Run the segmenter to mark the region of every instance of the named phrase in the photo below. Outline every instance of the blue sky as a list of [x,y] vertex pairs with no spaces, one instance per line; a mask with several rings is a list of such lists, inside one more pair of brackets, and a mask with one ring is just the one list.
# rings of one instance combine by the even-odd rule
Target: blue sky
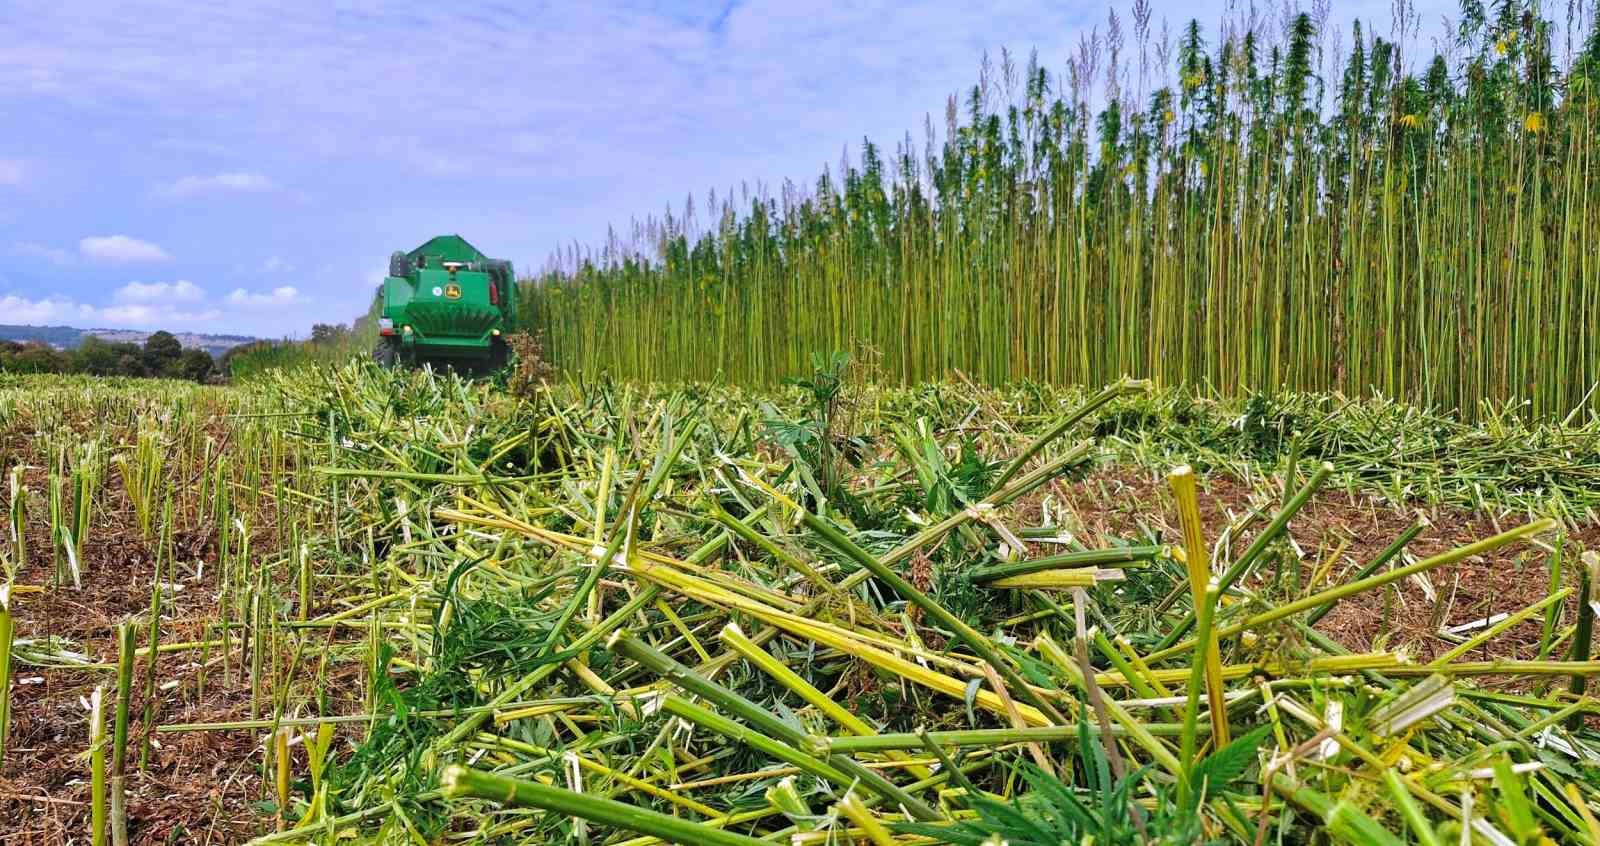
[[[390,253],[444,232],[458,232],[492,255],[536,267],[560,244],[602,242],[608,227],[740,184],[806,182],[866,136],[890,147],[910,129],[919,144],[926,114],[939,126],[946,96],[974,83],[981,56],[1008,47],[1022,59],[1035,48],[1046,67],[1058,72],[1092,28],[1104,33],[1108,8],[1129,19],[1131,0],[1112,3],[835,2],[597,3],[453,2],[420,5],[370,2],[107,2],[6,0],[0,9],[0,322],[301,335],[316,321],[346,322],[363,311]],[[1199,17],[1213,42],[1228,5],[1221,0],[1154,1],[1154,28]],[[1390,30],[1389,1],[1335,2],[1329,22],[1347,36],[1353,16]],[[1454,6],[1429,0],[1417,4],[1425,41]]]

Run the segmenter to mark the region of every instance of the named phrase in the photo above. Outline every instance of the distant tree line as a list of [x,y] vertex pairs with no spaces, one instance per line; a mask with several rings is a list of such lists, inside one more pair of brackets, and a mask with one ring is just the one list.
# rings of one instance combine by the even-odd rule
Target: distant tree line
[[185,379],[200,382],[206,381],[219,370],[207,350],[196,347],[185,349],[174,335],[165,331],[156,331],[142,345],[129,342],[111,342],[89,335],[74,349],[62,350],[37,341],[19,342],[0,339],[0,373],[77,373],[99,376],[124,376]]

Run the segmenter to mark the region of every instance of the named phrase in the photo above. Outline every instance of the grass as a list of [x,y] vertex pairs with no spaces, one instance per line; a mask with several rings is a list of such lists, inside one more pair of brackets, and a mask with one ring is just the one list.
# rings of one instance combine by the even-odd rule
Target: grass
[[[1125,380],[1097,393],[1037,386],[876,388],[841,370],[820,402],[815,380],[777,391],[556,382],[517,397],[491,385],[354,364],[271,373],[243,387],[156,390],[152,383],[30,378],[0,384],[1,442],[15,459],[14,534],[4,545],[15,631],[13,674],[48,677],[47,688],[15,686],[5,775],[54,801],[53,840],[299,842],[471,839],[494,843],[790,842],[1113,843],[1303,840],[1319,829],[1338,841],[1457,840],[1463,820],[1516,841],[1599,842],[1586,817],[1600,798],[1582,770],[1596,752],[1587,623],[1574,601],[1593,562],[1595,423],[1531,424],[1512,413],[1477,428],[1394,404],[1298,393],[1210,400]],[[35,551],[64,525],[81,526],[80,586]],[[1426,619],[1389,645],[1346,635],[1349,619],[1388,613]],[[1469,583],[1477,561],[1516,575],[1517,587]],[[51,716],[83,697],[90,716],[65,732]],[[70,479],[67,508],[38,508],[55,479]],[[1334,507],[1360,516],[1330,524]]]

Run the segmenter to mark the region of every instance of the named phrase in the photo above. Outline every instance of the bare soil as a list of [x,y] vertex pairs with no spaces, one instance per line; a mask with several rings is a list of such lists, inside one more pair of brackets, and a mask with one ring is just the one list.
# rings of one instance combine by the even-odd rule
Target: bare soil
[[[1455,647],[1438,636],[1439,628],[1461,625],[1504,612],[1514,613],[1545,598],[1549,592],[1546,548],[1523,541],[1428,572],[1425,581],[1415,576],[1342,601],[1315,626],[1352,651],[1403,650],[1422,663]],[[1428,524],[1403,552],[1420,560],[1480,540],[1526,522],[1526,516],[1484,514],[1456,507],[1400,508],[1370,497],[1323,489],[1290,522],[1289,533],[1303,554],[1299,584],[1304,594],[1344,583],[1364,564],[1373,560],[1419,518]],[[1053,484],[1053,492],[1076,519],[1082,540],[1091,547],[1141,535],[1144,525],[1159,529],[1170,543],[1182,536],[1165,476],[1140,468],[1113,466],[1098,469],[1080,482]],[[1214,543],[1230,525],[1264,503],[1269,517],[1277,507],[1252,485],[1229,475],[1201,479],[1201,512],[1208,540]],[[1535,658],[1543,626],[1540,614],[1493,638],[1479,653],[1461,660]],[[1590,524],[1570,533],[1564,551],[1568,585],[1580,550],[1600,548],[1600,525]],[[1253,522],[1230,543],[1235,554],[1242,552],[1267,520]],[[1254,586],[1288,575],[1256,572],[1247,581]],[[1574,620],[1577,598],[1569,596],[1563,619]],[[1322,557],[1343,550],[1331,564]],[[1320,570],[1324,575],[1315,585],[1310,581]]]

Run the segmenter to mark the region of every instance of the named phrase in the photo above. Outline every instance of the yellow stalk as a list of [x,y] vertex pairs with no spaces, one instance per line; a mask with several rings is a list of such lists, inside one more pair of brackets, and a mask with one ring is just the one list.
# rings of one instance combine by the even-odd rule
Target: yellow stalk
[[[1025,723],[1016,709],[1016,704],[1008,694],[1002,680],[992,667],[985,665],[983,669],[987,681],[1005,708],[1005,715],[1014,728],[1027,728]],[[1025,745],[1041,771],[1054,776],[1056,772],[1042,746],[1036,742],[1030,742]]]
[[567,753],[573,755],[581,769],[612,778],[633,789],[664,800],[694,812],[708,818],[716,818],[722,816],[721,812],[701,803],[683,796],[674,791],[667,790],[638,778],[613,769],[591,759],[572,753]]
[[[786,615],[770,614],[753,614],[765,622],[822,644],[846,651],[854,656],[914,683],[959,699],[964,698],[967,685],[960,680],[934,671],[875,648],[838,636],[832,631]],[[1004,704],[995,693],[979,689],[975,699],[977,704],[998,715],[1008,716]],[[1017,712],[1029,725],[1045,726],[1053,723],[1036,708],[1025,703],[1016,703]]]
[[[593,526],[592,545],[603,546],[607,506],[612,483],[613,469],[616,457],[614,448],[608,446],[604,454],[600,479],[596,491]],[[587,615],[591,625],[597,623],[600,619],[603,600],[603,587],[597,584],[587,597]]]
[[1170,697],[1174,695],[1171,691],[1148,665],[1124,636],[1119,634],[1114,641],[1115,645],[1128,661],[1162,697]]
[[1600,843],[1600,823],[1589,809],[1584,798],[1575,784],[1568,782],[1564,785],[1564,794],[1581,815],[1590,836],[1591,842]]
[[[1192,597],[1197,610],[1206,602],[1206,588],[1211,579],[1208,562],[1208,557],[1199,510],[1196,480],[1192,469],[1187,465],[1181,465],[1169,474],[1169,482],[1177,502],[1185,542],[1186,562]],[[1214,632],[1202,646],[1205,673],[1213,730],[1213,748],[1221,748],[1229,742],[1228,725],[1223,687],[1223,670],[1218,639]]]
[[278,730],[273,737],[273,753],[275,765],[275,783],[278,801],[277,818],[277,828],[282,831],[286,823],[290,789],[290,767],[289,740],[290,729],[286,727]]
[[989,587],[1026,589],[1057,588],[1084,588],[1093,587],[1097,581],[1098,571],[1085,568],[1048,570],[1003,578],[990,583]]
[[723,644],[753,664],[847,730],[862,737],[878,733],[873,727],[830,698],[748,638],[736,622],[730,622],[720,631],[719,638]]
[[1332,553],[1325,557],[1323,561],[1314,572],[1306,587],[1306,591],[1314,591],[1317,587],[1325,579],[1332,567],[1343,555],[1350,542],[1346,539]]
[[654,566],[637,570],[636,575],[689,597],[706,603],[752,613],[781,614],[790,618],[828,627],[840,635],[857,643],[911,655],[929,663],[938,664],[975,676],[981,674],[974,662],[958,660],[947,655],[916,648],[909,644],[875,633],[840,628],[775,609],[756,600],[726,590],[711,581],[676,571],[664,566]]
[[[566,662],[566,666],[590,689],[604,696],[616,697],[616,689],[597,675],[581,660],[574,658]],[[543,714],[564,712],[572,706],[563,706],[552,708],[548,706],[533,706],[523,711],[538,711]],[[637,718],[638,714],[632,702],[624,700],[618,702],[618,709],[630,717]],[[496,714],[495,721],[500,724],[524,716],[534,716],[530,712],[514,716],[515,712],[508,712],[508,715]]]
[[[508,516],[481,502],[468,500],[488,516],[453,509],[436,509],[432,515],[444,521],[489,528],[497,528],[529,537],[555,549],[576,552],[594,560],[604,551],[588,539],[539,527]],[[751,583],[723,572],[636,548],[617,555],[610,565],[634,570],[652,565],[664,565],[701,576],[714,576],[719,583],[744,595],[777,605],[799,608],[803,604],[780,592]]]
[[[662,580],[665,585],[693,590],[697,598],[710,602],[732,606],[772,625],[823,645],[838,649],[919,685],[959,698],[965,698],[966,685],[956,678],[939,673],[875,647],[830,626],[775,610],[722,591],[696,584],[693,578],[677,574],[677,578],[669,577]],[[1007,715],[1003,702],[993,692],[979,690],[975,701],[986,709],[1001,716]],[[1018,703],[1017,710],[1029,724],[1041,726],[1051,724],[1044,714],[1026,703]],[[660,571],[651,571],[648,575],[652,577],[664,576]]]
[[876,846],[893,846],[894,840],[887,829],[865,806],[857,795],[853,792],[846,795],[838,804],[839,810],[859,828],[867,839]]
[[1459,657],[1500,634],[1515,625],[1555,603],[1560,602],[1573,593],[1573,588],[1568,587],[1554,593],[1539,602],[1527,607],[1479,633],[1430,662],[1430,666],[1442,666]]
[[656,609],[661,611],[671,624],[685,639],[696,653],[700,660],[704,662],[709,662],[711,657],[694,636],[680,618],[665,601],[659,600],[655,604]]

